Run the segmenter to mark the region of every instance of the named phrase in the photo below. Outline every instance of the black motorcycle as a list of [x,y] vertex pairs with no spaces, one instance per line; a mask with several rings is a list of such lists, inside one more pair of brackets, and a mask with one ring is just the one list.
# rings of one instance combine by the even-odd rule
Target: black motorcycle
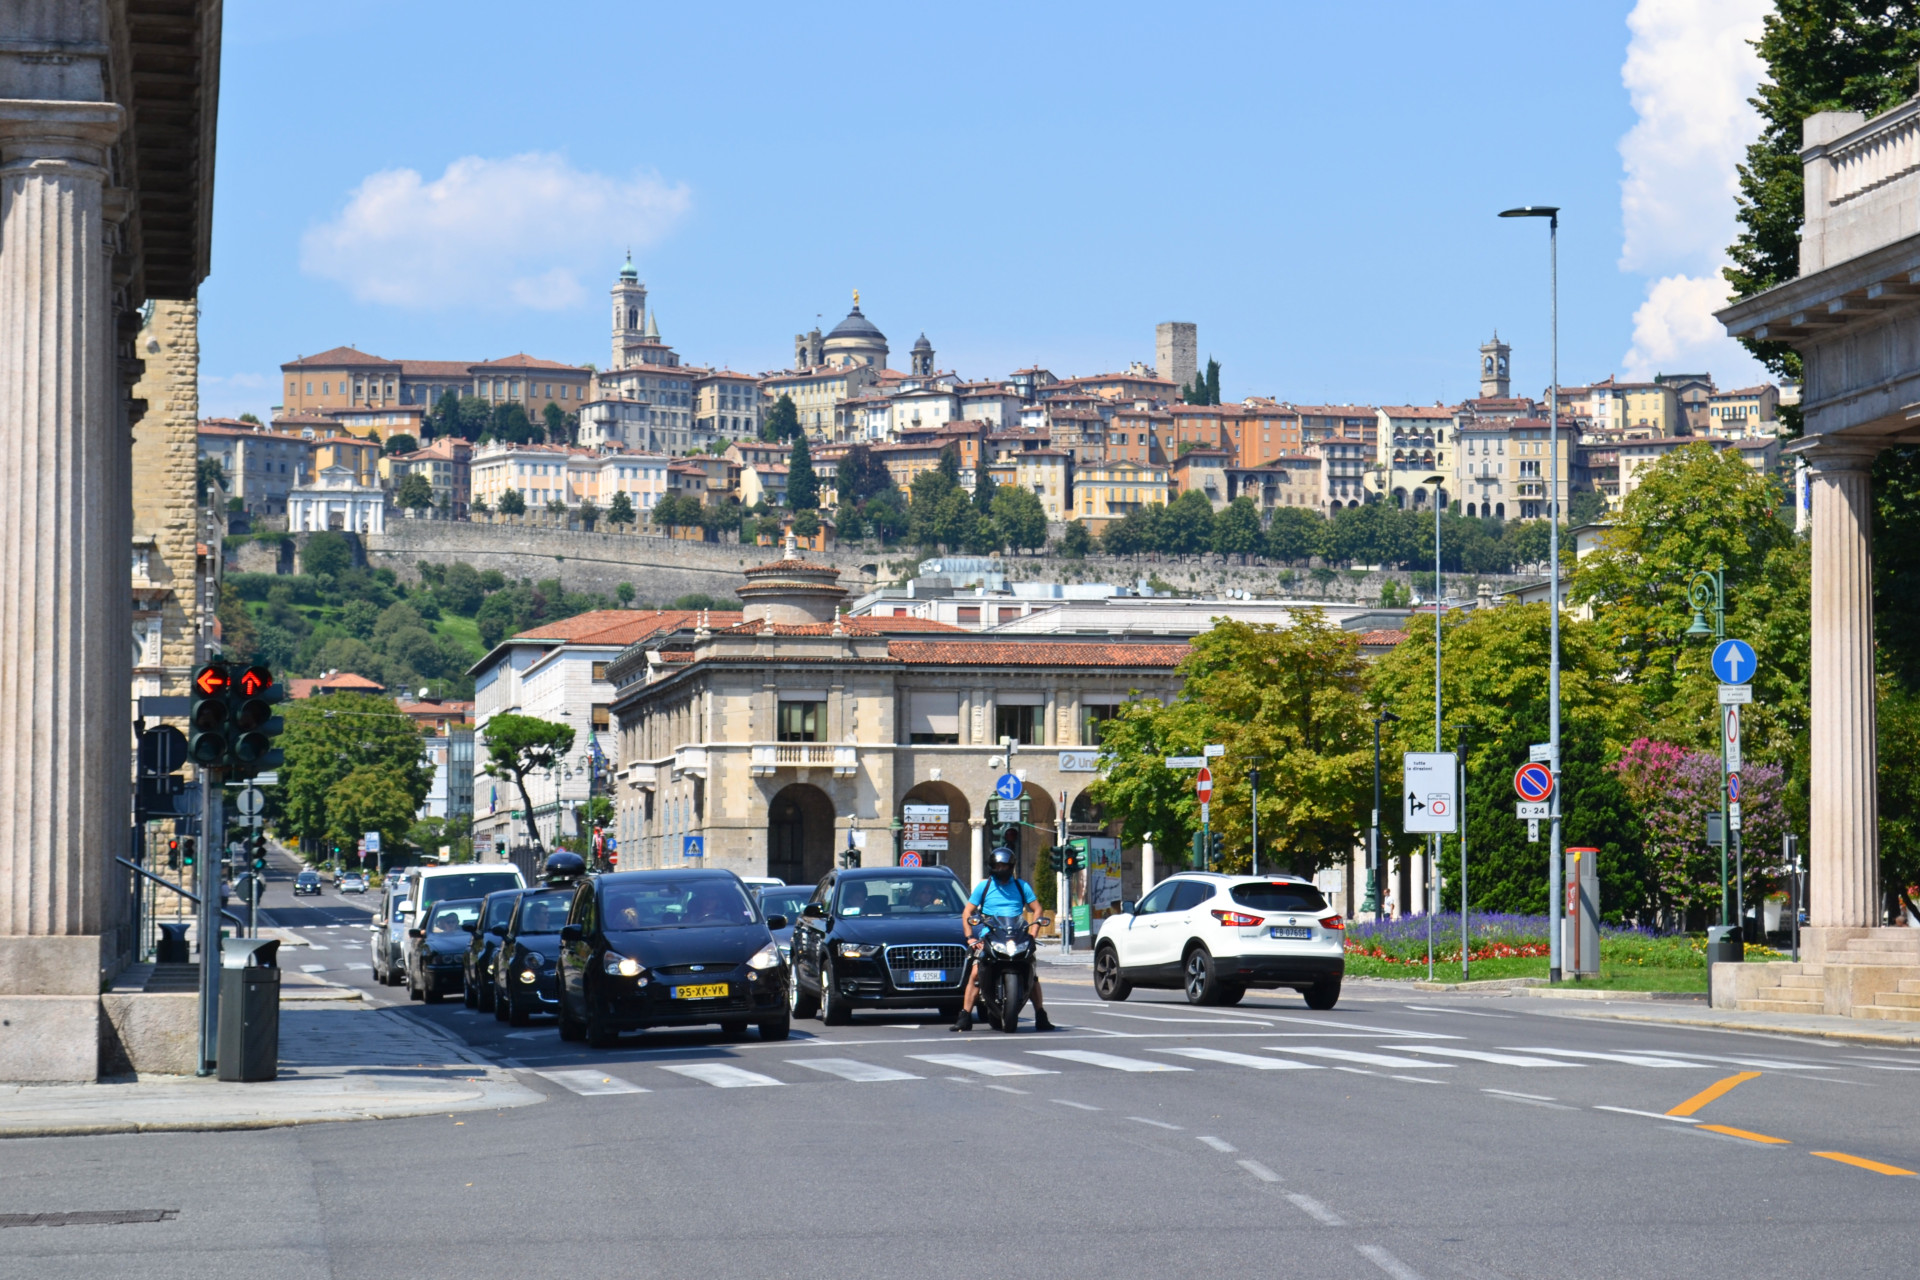
[[[1020,1014],[1027,1002],[1033,984],[1036,941],[1023,916],[981,916],[987,931],[982,947],[971,962],[976,966],[981,1017],[986,1022],[1004,1033],[1016,1032]],[[1044,917],[1035,922],[1035,927],[1047,923]]]

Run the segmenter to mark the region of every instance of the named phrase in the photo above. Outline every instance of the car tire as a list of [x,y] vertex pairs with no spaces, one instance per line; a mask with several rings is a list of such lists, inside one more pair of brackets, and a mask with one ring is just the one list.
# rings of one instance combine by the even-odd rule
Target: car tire
[[493,1015],[497,1021],[504,1022],[508,1021],[508,1001],[495,992],[490,1004]]
[[1117,1002],[1124,1001],[1131,995],[1132,984],[1126,980],[1117,955],[1117,949],[1110,943],[1097,947],[1094,962],[1094,984],[1096,993],[1102,1001]]
[[815,1017],[819,1011],[820,1001],[818,996],[807,992],[800,981],[797,972],[789,972],[788,1008],[790,1021]]
[[791,1030],[790,1018],[779,1017],[762,1020],[758,1025],[759,1038],[763,1041],[783,1041],[789,1038]]
[[844,1026],[850,1024],[852,1011],[843,995],[836,990],[833,973],[830,965],[823,965],[821,972],[821,988],[819,1017],[823,1024],[831,1026]]
[[1340,994],[1342,981],[1339,977],[1312,985],[1301,993],[1309,1009],[1324,1011],[1333,1009],[1336,1005]]
[[530,1009],[512,997],[510,993],[503,998],[506,1009],[505,1019],[511,1026],[522,1027],[530,1024],[531,1013]]
[[[558,1031],[561,1041],[576,1042],[584,1038],[584,1030],[580,1024],[569,1016],[564,995],[562,995],[558,1012]],[[509,992],[505,1000],[510,1012],[512,1008],[511,996]]]
[[1213,958],[1203,945],[1196,945],[1189,950],[1184,959],[1182,967],[1183,985],[1188,1003],[1196,1005],[1213,1005],[1219,1002],[1222,987]]
[[720,1023],[723,1036],[730,1039],[744,1036],[748,1030],[749,1024],[746,1020],[727,1020]]
[[1230,1006],[1239,1004],[1246,994],[1248,989],[1245,985],[1237,984],[1223,984],[1221,988],[1218,1003],[1223,1006]]
[[490,1012],[494,1009],[495,997],[494,987],[491,980],[486,980],[477,987],[475,995],[476,1007],[483,1012]]
[[470,1010],[478,1010],[480,1004],[477,987],[471,980],[463,980],[463,990],[462,997],[464,1006]]
[[423,1000],[423,994],[413,981],[410,969],[406,976],[406,986],[409,1000],[417,1002]]
[[421,995],[422,1001],[427,1004],[438,1004],[442,1002],[444,994],[430,979],[422,984]]
[[619,1033],[600,1016],[589,1009],[585,1022],[585,1038],[590,1048],[601,1050],[617,1047]]

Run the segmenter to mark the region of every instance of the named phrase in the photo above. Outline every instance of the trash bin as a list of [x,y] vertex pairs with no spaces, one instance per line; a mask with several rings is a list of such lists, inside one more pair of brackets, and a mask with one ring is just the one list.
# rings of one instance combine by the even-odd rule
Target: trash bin
[[275,1080],[277,1075],[280,972],[277,963],[278,939],[226,939],[222,941],[217,1050],[217,1075],[221,1081],[253,1082]]
[[159,964],[191,964],[191,957],[187,936],[190,925],[185,922],[172,923],[159,923],[158,928],[160,936],[156,946],[155,962]]
[[1738,926],[1712,926],[1707,931],[1706,958],[1709,965],[1716,963],[1737,963],[1744,961],[1744,948],[1741,931]]

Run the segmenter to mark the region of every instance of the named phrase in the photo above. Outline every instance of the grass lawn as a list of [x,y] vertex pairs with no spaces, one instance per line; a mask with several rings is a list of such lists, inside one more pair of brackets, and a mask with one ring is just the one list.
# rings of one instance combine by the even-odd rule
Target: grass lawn
[[479,637],[477,625],[474,619],[462,616],[443,610],[440,619],[431,624],[438,634],[452,638],[473,654],[475,662],[485,654],[486,650]]
[[[1704,967],[1670,968],[1610,962],[1603,955],[1602,970],[1598,978],[1569,980],[1569,985],[1603,989],[1707,993],[1707,973]],[[1472,961],[1466,978],[1473,981],[1534,977],[1545,979],[1548,973],[1547,957],[1493,958]],[[1350,976],[1404,980],[1425,980],[1427,971],[1424,963],[1409,965],[1385,962],[1374,958],[1348,955],[1345,970]],[[1461,966],[1456,962],[1435,962],[1434,981],[1462,982]]]

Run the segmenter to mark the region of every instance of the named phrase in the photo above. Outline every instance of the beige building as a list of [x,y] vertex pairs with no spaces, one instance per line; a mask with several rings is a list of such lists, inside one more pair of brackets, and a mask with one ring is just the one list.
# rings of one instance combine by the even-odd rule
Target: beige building
[[1165,467],[1126,461],[1097,463],[1081,468],[1076,475],[1074,485],[1074,503],[1080,519],[1087,524],[1089,533],[1098,533],[1109,523],[1143,507],[1167,503],[1171,497],[1169,472]]
[[1282,507],[1303,507],[1323,511],[1327,509],[1324,489],[1325,463],[1318,455],[1296,453],[1282,455],[1255,466],[1229,466],[1225,473],[1229,501],[1243,494],[1251,498],[1263,512]]
[[1752,435],[1775,435],[1777,428],[1776,417],[1780,400],[1779,389],[1770,383],[1752,387],[1717,392],[1708,399],[1708,433],[1728,438]]
[[823,366],[797,371],[782,371],[765,375],[758,381],[766,413],[784,395],[792,397],[802,427],[812,439],[823,440],[833,437],[838,417],[837,410],[843,400],[864,396],[875,381],[875,369],[865,365]]
[[[132,436],[133,541],[132,554],[133,652],[133,698],[145,695],[185,695],[195,666],[205,657],[215,604],[214,551],[218,540],[201,528],[196,498],[196,460],[205,453],[197,416],[197,302],[159,301],[139,333],[138,346],[145,370],[132,392],[147,407]],[[248,469],[228,467],[228,475],[248,474]],[[284,512],[284,488],[278,501]]]
[[1374,491],[1401,508],[1425,508],[1431,499],[1431,487],[1423,482],[1435,473],[1448,476],[1448,487],[1458,493],[1453,476],[1458,445],[1454,410],[1440,406],[1383,406],[1376,409],[1376,438],[1373,471],[1370,478]]
[[[1172,697],[1183,643],[1117,643],[1099,638],[1012,642],[970,634],[914,618],[843,618],[836,570],[802,561],[789,543],[783,559],[748,571],[741,588],[746,620],[729,628],[707,623],[631,646],[608,665],[619,744],[617,817],[624,867],[684,866],[697,849],[704,865],[801,884],[818,880],[851,843],[867,866],[894,864],[902,852],[977,879],[984,856],[984,806],[1000,773],[1013,772],[1026,786],[1022,866],[1029,876],[1064,801],[1072,818],[1092,819],[1080,796],[1094,775],[1089,730],[1134,696]],[[914,805],[913,848],[896,851],[894,831]]]
[[262,425],[234,420],[205,420],[198,424],[197,451],[200,458],[219,462],[225,475],[227,496],[240,499],[249,515],[285,515],[287,494],[293,488],[308,482],[312,469],[313,443],[301,434],[274,430]]
[[289,411],[411,406],[429,410],[445,395],[476,396],[492,403],[518,402],[537,420],[550,400],[569,412],[579,409],[592,377],[590,369],[518,354],[497,360],[478,362],[391,360],[344,345],[313,356],[304,356],[282,365],[283,407]]
[[693,440],[702,447],[717,441],[755,440],[759,436],[763,408],[756,376],[725,370],[692,370],[694,393]]
[[1049,522],[1060,522],[1072,514],[1071,495],[1071,459],[1063,450],[1040,449],[1001,452],[1000,460],[989,464],[989,473],[997,484],[1010,484],[1032,491],[1039,500]]

